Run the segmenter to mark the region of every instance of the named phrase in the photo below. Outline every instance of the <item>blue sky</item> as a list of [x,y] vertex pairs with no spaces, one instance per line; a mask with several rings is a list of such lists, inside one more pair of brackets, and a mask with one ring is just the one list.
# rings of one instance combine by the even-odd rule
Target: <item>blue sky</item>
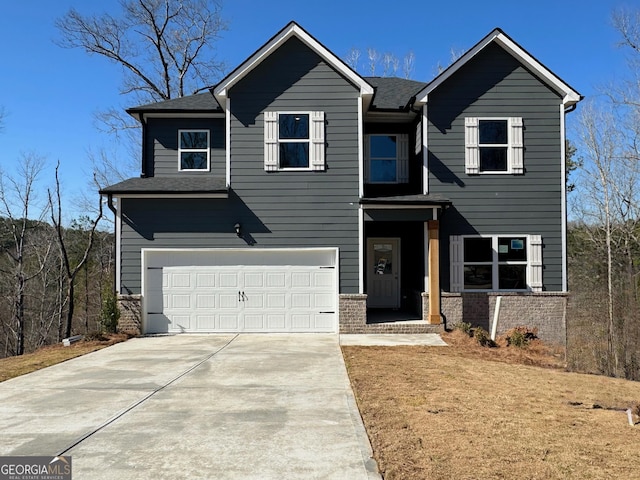
[[[234,68],[292,19],[296,21],[338,56],[343,57],[353,46],[365,52],[368,47],[391,52],[401,58],[411,50],[415,55],[415,80],[428,81],[433,77],[437,63],[448,64],[451,49],[462,51],[471,47],[495,27],[499,27],[560,77],[585,96],[594,95],[601,86],[624,74],[624,53],[616,47],[617,37],[610,23],[610,12],[619,5],[640,8],[640,0],[622,2],[611,0],[539,0],[528,2],[509,0],[458,0],[454,1],[410,0],[325,0],[318,2],[299,0],[226,0],[222,11],[230,26],[218,46],[218,57]],[[87,158],[87,151],[112,146],[112,139],[96,130],[93,113],[114,106],[123,108],[133,106],[118,94],[122,70],[102,58],[88,55],[82,51],[61,49],[52,42],[57,35],[53,22],[72,6],[84,14],[117,10],[117,0],[90,2],[79,0],[23,0],[19,2],[4,2],[0,26],[0,104],[6,111],[4,130],[0,134],[0,165],[10,173],[22,152],[32,152],[47,158],[51,165],[60,160],[63,191],[69,203],[83,192],[90,192],[91,165]],[[77,211],[69,209],[68,216],[77,216]]]

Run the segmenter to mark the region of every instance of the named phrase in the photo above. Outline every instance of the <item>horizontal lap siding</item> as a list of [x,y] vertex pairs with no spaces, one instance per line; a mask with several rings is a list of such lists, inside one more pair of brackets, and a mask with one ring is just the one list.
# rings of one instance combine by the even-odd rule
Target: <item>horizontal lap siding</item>
[[[292,38],[230,90],[231,110],[231,190],[228,199],[186,199],[168,200],[148,199],[122,199],[122,272],[123,292],[140,293],[140,248],[251,248],[246,241],[255,242],[255,248],[340,247],[340,291],[345,294],[358,292],[358,103],[358,90],[300,42]],[[327,171],[322,172],[264,172],[263,110],[324,111]],[[164,141],[156,140],[156,175],[171,175],[171,163],[177,166],[177,153],[161,147]],[[154,136],[169,140],[175,131],[176,146],[178,125],[163,120],[155,125]],[[233,229],[236,222],[242,223],[243,239],[237,237]],[[220,163],[224,166],[224,151],[220,151]]]
[[[538,234],[543,236],[544,288],[550,291],[562,290],[562,183],[564,176],[562,171],[560,125],[560,98],[500,47],[492,44],[430,95],[428,107],[430,193],[438,193],[453,200],[453,206],[442,218],[442,240],[447,246],[442,250],[448,254],[448,236],[456,234]],[[464,164],[464,117],[522,117],[524,125],[524,175],[466,175]],[[449,281],[448,261],[443,261],[443,286],[447,288]]]
[[[210,175],[218,177],[226,176],[225,141],[225,122],[223,118],[188,119],[167,119],[149,118],[147,122],[147,175],[152,176],[178,176],[183,177],[191,175]],[[204,129],[210,131],[210,172],[179,172],[178,143],[178,131],[182,129]]]
[[[256,233],[255,238],[261,246],[290,247],[336,246],[340,248],[340,292],[345,293],[358,293],[358,283],[358,90],[296,39],[291,39],[230,91],[232,152],[231,177],[232,188],[266,227],[268,233]],[[264,172],[264,149],[263,114],[264,110],[277,111],[324,111],[325,115],[326,171]]]

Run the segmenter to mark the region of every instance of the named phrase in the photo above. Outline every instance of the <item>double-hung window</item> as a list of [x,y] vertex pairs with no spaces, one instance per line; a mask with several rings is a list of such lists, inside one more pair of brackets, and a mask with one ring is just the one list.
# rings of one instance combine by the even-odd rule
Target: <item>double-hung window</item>
[[325,170],[324,112],[278,112],[266,111],[264,115],[265,155],[264,165],[266,171],[287,170]]
[[542,287],[542,267],[541,254],[542,244],[541,237],[537,235],[492,235],[488,236],[451,236],[451,255],[452,259],[451,274],[451,291],[540,291]]
[[465,117],[465,171],[469,174],[524,174],[523,155],[523,123],[521,117],[501,118],[489,118]]
[[365,181],[368,183],[408,183],[408,158],[409,156],[408,135],[404,134],[373,134],[365,136]]
[[210,166],[210,134],[209,130],[179,130],[178,135],[178,145],[179,171],[194,171],[209,170]]

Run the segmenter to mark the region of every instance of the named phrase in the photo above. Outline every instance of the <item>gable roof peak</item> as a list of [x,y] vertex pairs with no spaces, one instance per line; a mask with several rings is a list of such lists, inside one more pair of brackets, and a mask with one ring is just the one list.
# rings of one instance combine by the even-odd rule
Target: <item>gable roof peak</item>
[[492,43],[496,43],[537,75],[551,88],[563,97],[563,104],[567,107],[574,105],[583,98],[580,94],[546,67],[510,37],[500,28],[496,27],[487,35],[429,83],[417,95],[417,103],[424,104],[428,102],[428,95],[440,85],[457,72],[463,66]]
[[296,22],[292,20],[261,47],[229,74],[211,90],[221,106],[225,104],[228,90],[253,70],[258,65],[288,40],[294,36],[306,45],[345,77],[359,89],[361,96],[371,97],[374,93],[373,88],[365,79],[352,69],[341,59],[323,45]]

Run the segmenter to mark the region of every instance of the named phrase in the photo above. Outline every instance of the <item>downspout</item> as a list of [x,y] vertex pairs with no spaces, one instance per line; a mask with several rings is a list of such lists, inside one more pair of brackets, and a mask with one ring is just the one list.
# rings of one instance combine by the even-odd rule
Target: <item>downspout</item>
[[[109,209],[114,213],[114,226],[117,222],[117,210],[113,203],[113,194],[109,193],[107,195],[107,205]],[[113,274],[113,283],[114,291],[117,298],[120,293],[117,283],[117,269],[114,263]],[[118,260],[118,255],[115,251],[118,247],[117,236],[117,227],[114,230],[114,251],[115,255],[116,263]]]

